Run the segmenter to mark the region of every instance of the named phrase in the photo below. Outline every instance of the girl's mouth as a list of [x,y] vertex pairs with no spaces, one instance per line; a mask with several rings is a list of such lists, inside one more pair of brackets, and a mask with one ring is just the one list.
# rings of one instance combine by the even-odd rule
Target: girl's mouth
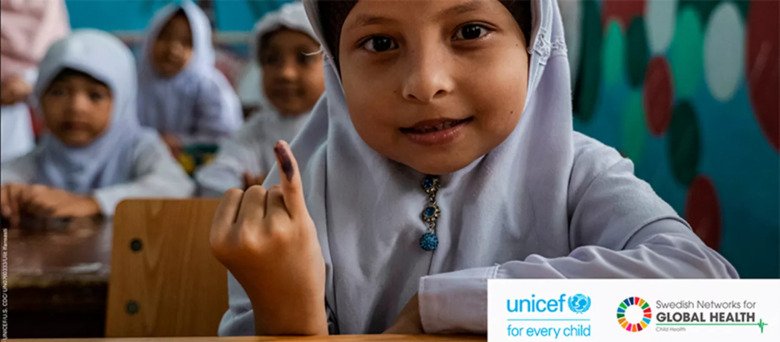
[[469,117],[464,119],[441,119],[420,121],[412,126],[400,128],[400,131],[414,142],[425,145],[434,145],[447,143],[452,141],[458,136],[461,128],[473,121],[473,117]]

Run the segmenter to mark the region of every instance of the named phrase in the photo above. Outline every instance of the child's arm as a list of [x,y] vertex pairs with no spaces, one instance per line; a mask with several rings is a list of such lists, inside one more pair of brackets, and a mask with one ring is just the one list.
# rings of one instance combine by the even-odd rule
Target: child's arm
[[255,335],[328,335],[328,330],[325,309],[325,265],[314,224],[307,210],[298,166],[288,145],[280,142],[275,149],[280,169],[284,171],[281,184],[267,189],[261,186],[253,186],[246,191],[231,189],[226,193],[215,215],[210,236],[212,251],[238,281],[246,292],[253,308]]
[[[621,158],[613,149],[585,142],[574,162],[575,176],[583,178],[571,182],[569,204],[570,238],[572,250],[567,256],[548,258],[533,254],[522,260],[511,261],[498,265],[427,276],[421,279],[418,291],[419,309],[424,331],[430,333],[453,332],[469,332],[482,333],[486,331],[487,280],[495,278],[737,278],[737,272],[724,258],[704,244],[681,218],[653,192],[649,185],[633,176],[633,165],[629,160]],[[643,222],[632,222],[638,215],[654,218]]]
[[94,190],[93,196],[100,206],[101,212],[106,216],[112,216],[117,204],[125,198],[138,197],[187,197],[192,195],[195,187],[194,183],[172,157],[158,135],[149,131],[143,131],[143,136],[139,141],[133,156],[134,162],[131,181]]
[[35,150],[19,157],[2,163],[0,169],[0,182],[2,182],[0,197],[0,210],[4,218],[8,219],[10,224],[14,227],[18,226],[19,222],[22,203],[26,197],[26,193],[30,183],[32,183],[36,174],[36,168],[35,160],[39,151]]
[[23,101],[32,93],[32,85],[19,75],[13,75],[2,80],[2,84],[0,87],[0,103],[4,106]]
[[27,184],[8,183],[0,186],[0,212],[2,213],[2,217],[8,219],[10,226],[16,228],[20,224],[21,208],[28,188]]
[[24,211],[33,215],[51,217],[86,217],[101,214],[100,208],[96,200],[92,197],[88,195],[82,195],[57,188],[39,184],[26,185],[23,202],[20,204],[24,207]]

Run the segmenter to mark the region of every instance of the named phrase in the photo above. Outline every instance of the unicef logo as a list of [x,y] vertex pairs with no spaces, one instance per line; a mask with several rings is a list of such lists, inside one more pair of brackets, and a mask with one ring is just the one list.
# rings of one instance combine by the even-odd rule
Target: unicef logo
[[590,297],[582,294],[577,294],[568,298],[568,303],[569,309],[573,312],[580,314],[585,312],[589,310],[591,303]]

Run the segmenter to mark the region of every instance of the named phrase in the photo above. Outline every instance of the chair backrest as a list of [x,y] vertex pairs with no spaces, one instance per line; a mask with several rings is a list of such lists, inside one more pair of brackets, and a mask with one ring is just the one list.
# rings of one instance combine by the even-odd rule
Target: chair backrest
[[106,321],[106,337],[216,336],[221,317],[227,308],[227,271],[211,254],[209,246],[209,230],[219,199],[132,199],[123,201],[118,205],[114,218],[111,268]]

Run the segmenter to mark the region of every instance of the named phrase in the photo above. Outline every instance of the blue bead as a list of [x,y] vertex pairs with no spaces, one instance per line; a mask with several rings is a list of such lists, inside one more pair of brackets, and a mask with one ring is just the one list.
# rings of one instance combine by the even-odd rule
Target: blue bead
[[435,214],[435,207],[429,206],[425,208],[423,213],[426,218],[429,218],[434,216]]
[[438,238],[436,234],[431,232],[426,232],[426,233],[422,235],[419,241],[419,244],[422,249],[426,251],[432,251],[436,249],[438,245]]
[[422,183],[423,189],[427,191],[428,190],[434,186],[435,180],[436,178],[433,176],[425,176]]

